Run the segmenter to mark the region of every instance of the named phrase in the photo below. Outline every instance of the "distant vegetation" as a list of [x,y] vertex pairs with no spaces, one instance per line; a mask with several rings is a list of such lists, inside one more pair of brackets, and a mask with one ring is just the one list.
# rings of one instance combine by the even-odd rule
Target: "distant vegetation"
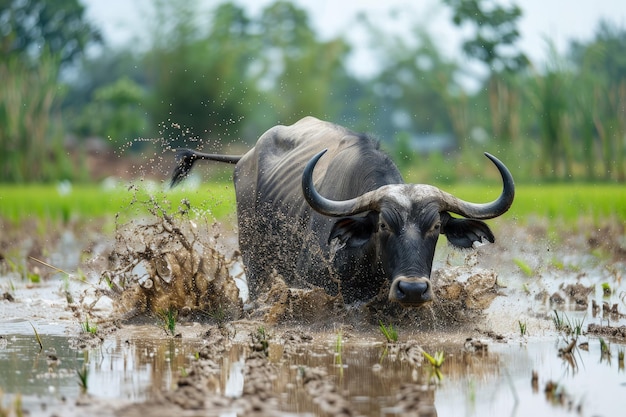
[[[8,0],[0,14],[0,182],[11,183],[90,180],[81,159],[87,137],[104,137],[116,152],[160,152],[165,147],[187,145],[217,152],[230,144],[245,149],[266,129],[278,123],[289,124],[308,114],[378,136],[404,170],[425,180],[451,182],[484,172],[483,150],[497,155],[509,165],[518,181],[595,181],[624,183],[626,174],[626,30],[608,21],[599,22],[592,39],[572,39],[566,53],[560,54],[546,41],[546,63],[531,62],[519,47],[518,21],[525,11],[516,5],[499,5],[489,0],[441,0],[452,11],[453,21],[466,35],[462,57],[444,56],[436,39],[416,21],[413,30],[402,38],[386,32],[364,16],[352,23],[369,34],[378,72],[367,79],[351,73],[346,63],[352,47],[346,38],[322,39],[312,26],[308,12],[292,2],[275,0],[254,16],[239,4],[223,1],[206,13],[197,2],[153,0],[143,13],[149,25],[149,43],[112,48],[85,16],[80,1]],[[430,156],[426,165],[416,153],[418,139],[427,135],[451,137],[451,145]],[[467,72],[467,60],[483,67],[485,75],[477,76]],[[471,91],[460,80],[471,78],[481,87]],[[71,151],[73,158],[68,157],[68,137],[75,137]],[[89,47],[98,54],[84,54]]]

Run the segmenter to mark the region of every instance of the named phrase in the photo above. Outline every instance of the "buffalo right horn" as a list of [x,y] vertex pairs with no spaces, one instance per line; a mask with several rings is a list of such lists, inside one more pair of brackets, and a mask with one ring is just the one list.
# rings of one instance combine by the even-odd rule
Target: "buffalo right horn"
[[511,206],[513,202],[515,193],[515,189],[513,177],[507,167],[498,159],[494,156],[485,152],[485,156],[491,160],[500,172],[503,183],[503,187],[501,195],[495,200],[489,203],[482,203],[484,204],[466,202],[445,192],[442,192],[442,198],[444,205],[444,209],[463,216],[467,218],[480,219],[489,219],[497,217],[506,212]]

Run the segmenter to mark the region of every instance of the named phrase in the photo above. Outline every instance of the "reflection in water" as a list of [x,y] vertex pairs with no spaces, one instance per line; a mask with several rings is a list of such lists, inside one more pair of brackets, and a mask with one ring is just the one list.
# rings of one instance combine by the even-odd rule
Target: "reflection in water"
[[[442,367],[443,379],[440,383],[433,383],[429,366],[425,361],[418,367],[416,359],[403,355],[402,348],[386,347],[380,343],[345,343],[342,353],[342,367],[336,366],[333,340],[305,344],[297,350],[286,352],[280,344],[271,345],[269,359],[276,372],[271,384],[281,410],[290,413],[321,413],[320,402],[303,378],[304,373],[323,375],[319,379],[332,385],[331,391],[346,398],[356,414],[375,416],[395,416],[419,408],[421,415],[455,416],[506,415],[568,415],[580,405],[585,414],[615,415],[619,397],[623,397],[623,385],[626,375],[617,360],[618,344],[612,347],[615,360],[609,361],[602,354],[598,339],[590,339],[587,350],[575,350],[577,365],[574,369],[558,355],[558,348],[567,345],[566,341],[553,339],[538,340],[530,344],[489,342],[489,350],[465,351],[462,343],[436,343],[436,335],[430,345],[427,341],[421,345],[428,352],[442,349],[447,353]],[[33,335],[3,335],[0,339],[0,388],[7,394],[22,393],[25,406],[33,415],[45,415],[43,404],[61,403],[79,396],[77,370],[85,364],[89,370],[87,391],[94,397],[140,402],[155,397],[158,392],[176,390],[176,383],[187,371],[203,343],[201,339],[151,339],[142,334],[129,339],[118,338],[106,341],[99,348],[82,351],[71,349],[68,337],[43,335],[45,351],[40,351]],[[208,388],[217,395],[238,399],[244,391],[247,346],[235,345],[228,352],[212,359],[219,367],[218,373],[207,379]],[[556,383],[567,399],[561,403],[546,401],[545,388],[550,382]],[[237,415],[237,410],[221,412],[223,416]],[[537,375],[533,383],[533,369]]]

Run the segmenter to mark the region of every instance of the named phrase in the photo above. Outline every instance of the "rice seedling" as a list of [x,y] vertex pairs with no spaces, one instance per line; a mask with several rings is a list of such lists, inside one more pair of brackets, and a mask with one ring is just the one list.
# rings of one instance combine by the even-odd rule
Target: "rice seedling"
[[526,262],[521,259],[517,258],[512,259],[514,262],[518,267],[526,276],[531,277],[535,274],[533,270]]
[[527,323],[524,321],[523,323],[520,319],[518,322],[521,335],[523,337],[527,335]]
[[398,334],[396,329],[390,324],[386,327],[380,319],[379,321],[379,328],[381,332],[385,337],[387,341],[387,343],[396,343],[398,340]]
[[160,326],[167,332],[169,332],[172,336],[176,335],[175,331],[177,322],[178,311],[173,307],[171,307],[166,310],[160,310],[157,314],[160,322]]
[[444,351],[439,351],[435,352],[434,356],[432,356],[426,352],[422,351],[423,354],[429,362],[432,368],[431,377],[435,376],[439,382],[443,380],[443,375],[440,369],[445,359]]
[[95,335],[97,332],[97,326],[89,323],[88,318],[88,316],[83,323],[82,321],[81,324],[81,329],[82,327],[83,332],[88,333]]
[[0,185],[0,195],[4,196],[3,203],[0,207],[0,216],[16,223],[31,217],[55,220],[66,222],[71,219],[89,219],[107,217],[119,213],[123,219],[142,214],[140,206],[131,203],[144,200],[151,192],[164,200],[173,201],[179,201],[185,197],[189,200],[192,211],[210,212],[218,219],[227,216],[235,211],[235,192],[223,192],[233,187],[231,181],[213,181],[207,188],[203,187],[202,192],[190,192],[186,187],[165,192],[148,190],[148,187],[116,187],[112,189],[104,189],[97,184],[73,185],[69,195],[60,195],[55,184],[17,185]]
[[70,291],[70,282],[69,280],[70,276],[68,275],[64,275],[62,279],[62,282],[61,291],[64,295],[68,304],[69,305],[74,304],[74,301],[73,296]]
[[89,371],[86,365],[83,364],[82,368],[77,370],[77,375],[79,380],[78,383],[79,386],[82,394],[83,394],[87,393],[88,389],[88,375]]
[[227,318],[227,313],[225,308],[220,304],[214,309],[206,313],[209,317],[215,321],[219,329],[223,328],[226,322]]
[[440,368],[445,360],[445,356],[443,351],[436,351],[434,355],[435,356],[432,356],[426,352],[424,351],[423,350],[423,354],[429,362],[432,367],[436,368]]
[[342,331],[338,329],[336,337],[334,349],[335,365],[342,367],[342,360],[343,340]]
[[29,272],[27,272],[26,275],[27,280],[34,284],[37,284],[41,282],[41,278],[40,274]]
[[29,323],[33,329],[35,337],[40,347],[40,351],[43,350],[43,345],[42,340],[34,325],[29,320]]
[[551,262],[552,266],[559,270],[563,270],[565,268],[565,264],[560,260],[555,257],[554,256],[551,260]]
[[269,352],[269,336],[266,330],[262,325],[257,330],[257,332],[251,335],[252,341],[252,348],[256,351],[262,352],[267,356]]
[[605,282],[601,284],[603,292],[603,296],[608,297],[612,294],[612,289],[609,283],[607,282]]
[[564,313],[559,314],[557,310],[553,310],[554,315],[552,318],[556,330],[565,332],[568,335],[573,335],[577,337],[582,335],[584,323],[586,318],[586,314],[582,319],[571,319]]
[[601,358],[610,358],[611,354],[610,347],[605,340],[601,337],[599,339],[601,350]]
[[[133,215],[133,210],[128,210],[133,199],[142,200],[148,194],[147,187],[135,187],[130,191],[123,186],[104,189],[100,184],[73,184],[69,195],[60,195],[55,184],[35,184],[23,185],[1,184],[0,193],[4,198],[0,210],[0,216],[14,222],[18,222],[31,217],[56,220],[94,218],[110,216],[120,213],[124,217]],[[581,213],[595,219],[610,216],[617,216],[619,220],[626,220],[626,195],[621,184],[576,184],[543,184],[537,185],[519,184],[515,202],[511,210],[511,216],[523,219],[533,215],[555,217],[574,224],[579,220]],[[214,180],[202,187],[202,192],[194,192],[184,187],[157,193],[171,201],[180,201],[184,198],[188,199],[192,210],[209,211],[218,219],[235,212],[235,194],[230,181]],[[489,194],[492,188],[489,184],[464,184],[446,185],[447,190],[455,195],[469,199],[474,196]],[[422,182],[421,178],[415,182]]]
[[582,330],[583,328],[586,315],[581,319],[576,319],[570,320],[569,317],[565,316],[566,319],[568,323],[567,327],[569,328],[570,332],[574,334],[577,337],[582,335]]
[[554,315],[552,318],[554,324],[557,331],[560,331],[564,329],[565,323],[563,317],[564,316],[559,316],[559,314],[557,310],[553,310]]

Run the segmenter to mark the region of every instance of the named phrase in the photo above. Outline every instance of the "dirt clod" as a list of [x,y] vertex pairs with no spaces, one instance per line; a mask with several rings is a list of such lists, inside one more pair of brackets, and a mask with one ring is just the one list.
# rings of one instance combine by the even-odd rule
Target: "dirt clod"
[[626,326],[615,327],[608,325],[602,325],[590,323],[587,329],[588,333],[598,335],[614,337],[621,338],[626,338]]

